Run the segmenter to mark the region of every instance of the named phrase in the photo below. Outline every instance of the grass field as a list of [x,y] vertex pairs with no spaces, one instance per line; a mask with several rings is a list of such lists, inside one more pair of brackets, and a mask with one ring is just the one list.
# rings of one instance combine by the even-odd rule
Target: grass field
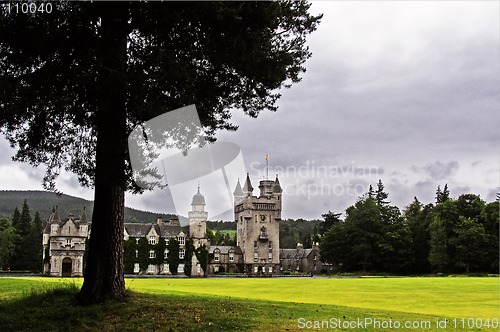
[[238,231],[234,230],[221,230],[220,232],[223,234],[228,234],[231,238],[235,239],[236,237],[236,232]]
[[[453,330],[453,318],[466,320],[454,322],[462,330],[476,330],[477,324],[489,322],[490,328],[480,330],[499,330],[492,325],[499,317],[499,291],[500,283],[498,278],[444,278],[356,278],[352,279],[304,278],[274,278],[270,279],[228,278],[191,279],[185,278],[148,278],[126,279],[130,297],[126,303],[113,302],[98,306],[82,308],[72,304],[71,300],[81,283],[81,279],[33,278],[0,278],[0,330],[92,330],[99,329],[103,331],[125,330],[192,331],[234,331],[238,330],[261,331],[292,331],[326,321],[338,324],[367,319],[378,320],[379,326],[364,324],[365,330],[392,330],[386,325],[390,322],[430,322],[430,328],[422,328],[413,330],[439,330],[436,325],[448,318],[446,330]],[[62,284],[67,285],[61,290],[50,290]],[[343,330],[364,330],[357,327]],[[474,318],[472,327],[468,318]],[[65,313],[61,318],[60,311]]]

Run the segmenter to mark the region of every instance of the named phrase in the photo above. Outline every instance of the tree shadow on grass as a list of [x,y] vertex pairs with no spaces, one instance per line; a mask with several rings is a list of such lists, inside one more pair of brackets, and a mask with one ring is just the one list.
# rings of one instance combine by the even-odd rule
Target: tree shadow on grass
[[60,285],[56,288],[35,288],[25,292],[20,297],[0,302],[0,330],[5,331],[162,331],[213,331],[254,330],[255,324],[249,317],[245,317],[245,308],[237,305],[232,301],[197,296],[164,294],[159,295],[136,293],[128,290],[126,300],[121,302],[113,301],[90,306],[78,306],[75,299],[80,287],[73,285]]

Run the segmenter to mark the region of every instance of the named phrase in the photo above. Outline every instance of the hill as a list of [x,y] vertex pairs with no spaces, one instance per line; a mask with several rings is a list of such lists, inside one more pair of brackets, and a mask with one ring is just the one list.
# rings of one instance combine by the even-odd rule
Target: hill
[[[58,206],[59,211],[62,218],[66,217],[71,213],[78,217],[82,214],[84,208],[86,209],[87,215],[91,218],[93,207],[93,201],[88,200],[64,194],[57,194],[52,192],[42,191],[0,191],[0,217],[5,217],[10,219],[16,206],[21,209],[25,198],[30,209],[31,216],[34,217],[36,211],[38,211],[43,222],[47,220],[51,213],[54,206]],[[125,210],[125,223],[131,223],[146,222],[144,223],[154,222],[160,214],[126,207]],[[164,213],[162,217],[167,218],[175,217],[175,215]]]

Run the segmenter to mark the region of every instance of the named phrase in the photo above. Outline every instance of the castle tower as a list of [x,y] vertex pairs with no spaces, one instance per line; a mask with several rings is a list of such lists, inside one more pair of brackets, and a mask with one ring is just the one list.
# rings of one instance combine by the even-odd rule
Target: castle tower
[[[192,201],[192,210],[188,212],[189,224],[189,235],[192,241],[195,248],[197,248],[204,245],[208,246],[206,223],[208,218],[208,212],[205,211],[205,205],[206,205],[204,196],[200,192],[200,187],[198,183],[198,189],[197,193],[193,196]],[[200,263],[193,253],[192,260],[191,276],[203,276],[203,272]]]
[[260,196],[252,196],[253,188],[248,174],[243,190],[244,196],[240,201],[235,201],[235,220],[237,224],[237,245],[241,248],[243,255],[243,262],[246,268],[246,272],[250,274],[261,274],[270,275],[279,272],[279,222],[281,219],[281,196],[282,190],[277,177],[275,181],[269,180],[263,180],[259,182]]
[[205,211],[205,205],[206,205],[204,196],[200,192],[200,187],[198,184],[198,189],[197,193],[193,196],[192,201],[192,210],[188,212],[189,223],[190,227],[189,234],[194,243],[195,247],[197,247],[202,244],[206,244],[206,222],[208,218],[208,212]]

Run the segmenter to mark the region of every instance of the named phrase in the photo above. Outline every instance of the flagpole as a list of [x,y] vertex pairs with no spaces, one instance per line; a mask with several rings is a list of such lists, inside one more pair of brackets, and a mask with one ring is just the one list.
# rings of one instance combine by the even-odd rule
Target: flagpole
[[269,180],[268,173],[269,168],[268,167],[268,156],[266,153],[266,180]]

